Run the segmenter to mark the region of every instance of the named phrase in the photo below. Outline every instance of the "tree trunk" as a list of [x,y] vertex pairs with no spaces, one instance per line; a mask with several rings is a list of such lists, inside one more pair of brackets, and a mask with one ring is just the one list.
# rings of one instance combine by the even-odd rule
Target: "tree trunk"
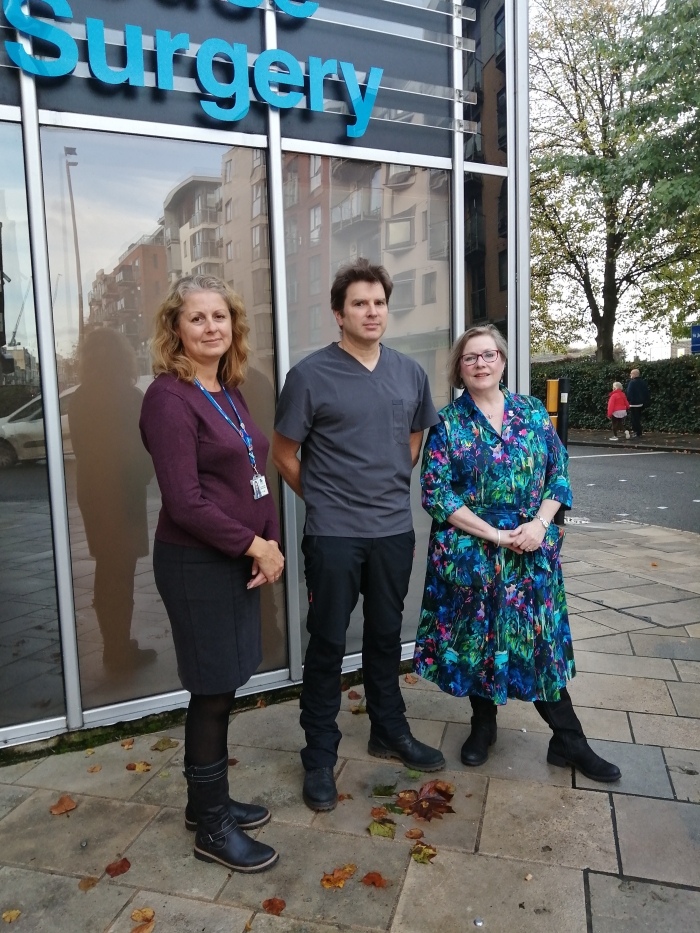
[[616,203],[610,200],[606,205],[606,220],[607,228],[605,264],[604,271],[602,313],[595,323],[597,328],[597,341],[596,361],[601,362],[614,362],[614,332],[616,320],[616,314],[619,301],[617,278],[617,261],[620,245],[615,231]]

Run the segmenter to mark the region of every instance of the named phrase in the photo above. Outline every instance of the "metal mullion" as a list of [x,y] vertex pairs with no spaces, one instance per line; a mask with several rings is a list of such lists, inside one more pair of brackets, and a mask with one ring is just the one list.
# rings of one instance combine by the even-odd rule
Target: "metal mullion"
[[[35,305],[40,366],[45,435],[59,623],[66,707],[66,721],[68,730],[77,730],[83,726],[83,719],[73,586],[68,511],[66,492],[58,382],[53,321],[48,248],[36,88],[33,77],[20,71],[20,83],[25,169]],[[30,55],[31,43],[20,35],[19,40]]]
[[[456,47],[453,52],[454,120],[453,143],[453,164],[451,194],[452,204],[452,247],[451,251],[452,273],[452,313],[451,318],[452,342],[466,329],[466,308],[465,293],[466,283],[465,260],[465,212],[464,193],[465,187],[464,170],[464,133],[463,128],[464,106],[461,98],[464,87],[464,53]],[[453,16],[453,34],[456,39],[461,39],[463,32],[462,16],[456,7]]]
[[508,288],[507,299],[508,357],[507,380],[509,390],[514,392],[518,390],[520,382],[519,378],[518,311],[518,222],[516,128],[515,67],[514,55],[515,49],[515,9],[520,0],[509,0],[505,5],[507,140],[508,188]]
[[[268,110],[268,155],[267,159],[269,239],[272,265],[272,280],[274,323],[274,343],[278,392],[283,387],[290,365],[284,225],[283,171],[280,110],[270,106]],[[298,539],[295,492],[283,481],[281,501],[283,517],[285,552],[285,587],[287,607],[287,630],[290,679],[297,682],[302,676],[301,617],[300,610]],[[265,44],[267,49],[275,49],[277,45],[277,26],[274,6],[266,0],[264,12]]]
[[516,214],[517,278],[517,304],[518,392],[529,395],[530,389],[530,185],[529,106],[529,16],[528,5],[514,1],[515,13],[514,46],[515,96],[515,116],[514,177],[517,202]]

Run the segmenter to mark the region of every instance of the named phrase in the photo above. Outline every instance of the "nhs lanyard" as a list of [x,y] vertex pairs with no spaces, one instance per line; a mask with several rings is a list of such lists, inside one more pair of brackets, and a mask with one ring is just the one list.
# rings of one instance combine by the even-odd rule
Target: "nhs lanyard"
[[240,427],[236,425],[210,393],[202,384],[199,379],[195,379],[195,383],[209,401],[218,411],[244,442],[254,474],[251,484],[255,500],[261,498],[268,494],[266,479],[259,473],[254,454],[252,438],[249,434],[233,401],[227,390],[222,383],[221,387],[239,422]]

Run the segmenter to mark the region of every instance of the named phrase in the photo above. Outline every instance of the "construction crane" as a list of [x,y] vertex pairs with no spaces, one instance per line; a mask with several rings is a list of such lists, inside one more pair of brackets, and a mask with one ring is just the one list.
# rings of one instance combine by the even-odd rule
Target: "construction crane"
[[26,303],[28,298],[32,283],[32,277],[30,277],[29,281],[20,310],[12,336],[7,346],[10,347],[17,347],[16,337],[23,315]]

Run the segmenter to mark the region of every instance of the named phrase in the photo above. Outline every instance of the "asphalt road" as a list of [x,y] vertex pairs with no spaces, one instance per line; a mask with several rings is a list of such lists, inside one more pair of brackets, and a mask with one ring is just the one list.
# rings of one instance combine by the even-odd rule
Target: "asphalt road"
[[609,448],[579,447],[571,445],[569,449],[570,459],[570,474],[574,497],[574,506],[570,514],[574,518],[587,518],[592,521],[636,521],[700,533],[700,454],[665,453],[633,451],[627,453]]

